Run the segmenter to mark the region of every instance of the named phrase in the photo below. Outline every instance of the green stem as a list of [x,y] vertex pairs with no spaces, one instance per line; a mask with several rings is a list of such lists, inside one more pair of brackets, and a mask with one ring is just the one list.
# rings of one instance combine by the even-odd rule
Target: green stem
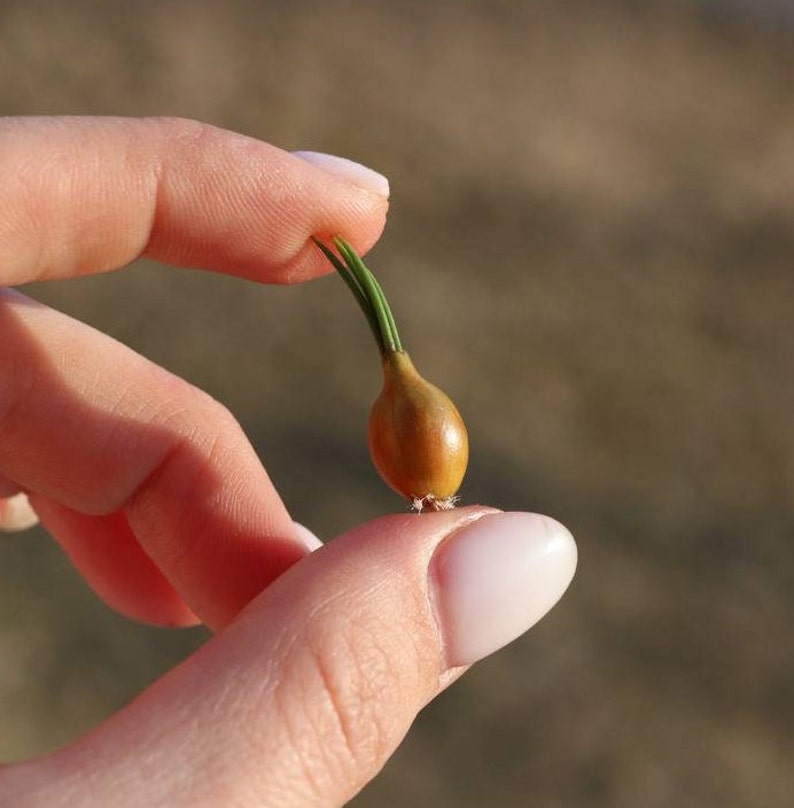
[[382,353],[386,353],[378,320],[373,307],[366,293],[355,276],[346,264],[342,263],[336,255],[324,244],[316,238],[311,237],[315,244],[326,256],[349,287],[366,317],[369,325]]
[[402,352],[403,350],[400,338],[392,312],[381,286],[375,276],[370,273],[371,278],[388,322],[391,335],[395,351]]
[[375,277],[352,247],[341,237],[335,236],[333,240],[335,245],[341,254],[347,267],[356,279],[367,299],[375,315],[380,333],[379,345],[383,354],[394,352],[402,352],[403,348],[392,312],[381,286]]
[[373,274],[366,266],[350,244],[340,237],[335,235],[333,242],[342,257],[342,261],[325,245],[313,236],[314,243],[319,247],[341,276],[353,293],[368,321],[382,355],[395,352],[402,352],[403,348],[391,310],[382,288]]

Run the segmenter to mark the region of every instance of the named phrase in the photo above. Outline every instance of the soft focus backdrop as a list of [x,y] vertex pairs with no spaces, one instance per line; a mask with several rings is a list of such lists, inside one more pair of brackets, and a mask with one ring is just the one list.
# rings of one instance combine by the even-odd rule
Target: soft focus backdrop
[[[550,513],[569,525],[580,543],[580,571],[563,603],[531,633],[473,671],[421,715],[399,753],[355,806],[517,806],[754,808],[789,805],[794,788],[794,500],[794,35],[784,2],[392,2],[45,2],[0,0],[0,113],[166,115],[198,118],[291,148],[310,148],[348,156],[378,168],[393,181],[390,223],[370,262],[383,279],[418,367],[453,396],[468,420],[473,452],[464,499]],[[362,520],[403,507],[371,470],[365,444],[365,417],[379,386],[379,365],[364,319],[337,276],[297,288],[274,288],[142,262],[106,277],[29,288],[28,293],[111,334],[215,395],[238,416],[296,517],[326,538]],[[170,632],[129,624],[95,600],[42,530],[0,539],[0,760],[10,760],[52,749],[95,724],[205,639],[203,631]]]

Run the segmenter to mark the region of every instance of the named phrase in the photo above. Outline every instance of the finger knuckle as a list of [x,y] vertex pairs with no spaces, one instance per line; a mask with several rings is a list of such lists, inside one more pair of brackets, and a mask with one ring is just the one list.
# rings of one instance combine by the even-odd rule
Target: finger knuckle
[[[304,714],[297,719],[296,734],[309,723],[313,728],[315,741],[304,759],[307,778],[321,790],[326,782],[337,782],[341,779],[354,783],[374,775],[397,746],[419,707],[429,677],[430,651],[413,637],[401,636],[394,625],[379,627],[349,619],[344,630],[330,634],[326,631],[313,636],[310,631],[301,647],[306,690],[314,695],[304,701]],[[297,736],[296,743],[306,743]]]

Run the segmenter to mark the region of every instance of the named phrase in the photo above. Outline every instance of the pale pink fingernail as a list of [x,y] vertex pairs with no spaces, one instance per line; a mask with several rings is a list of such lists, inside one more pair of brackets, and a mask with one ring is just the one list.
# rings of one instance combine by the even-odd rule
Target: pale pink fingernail
[[564,593],[575,572],[577,560],[576,544],[566,528],[548,517],[524,513],[500,513],[486,516],[468,525],[444,541],[438,549],[431,565],[431,582],[437,616],[444,641],[447,662],[450,667],[471,664],[499,649],[522,634],[544,616]]
[[30,504],[27,496],[23,492],[7,498],[0,499],[0,530],[9,532],[22,531],[35,526],[39,521],[38,516]]
[[346,180],[359,187],[388,198],[390,193],[389,181],[386,177],[370,168],[354,161],[325,153],[309,151],[294,151],[294,155],[342,179]]
[[323,542],[310,530],[299,522],[293,521],[297,536],[301,542],[311,552],[323,546]]

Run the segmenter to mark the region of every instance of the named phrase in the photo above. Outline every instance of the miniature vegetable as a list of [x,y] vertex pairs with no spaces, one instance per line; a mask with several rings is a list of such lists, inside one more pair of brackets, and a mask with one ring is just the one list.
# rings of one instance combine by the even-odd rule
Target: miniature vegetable
[[468,438],[464,422],[454,404],[444,392],[421,377],[402,346],[392,313],[380,284],[355,251],[345,240],[337,236],[332,240],[343,260],[319,240],[313,239],[348,285],[366,316],[381,353],[384,381],[382,389],[372,408],[369,423],[369,451],[374,464],[384,481],[395,491],[408,499],[417,510],[446,510],[454,507],[455,497],[465,474],[468,460]]

